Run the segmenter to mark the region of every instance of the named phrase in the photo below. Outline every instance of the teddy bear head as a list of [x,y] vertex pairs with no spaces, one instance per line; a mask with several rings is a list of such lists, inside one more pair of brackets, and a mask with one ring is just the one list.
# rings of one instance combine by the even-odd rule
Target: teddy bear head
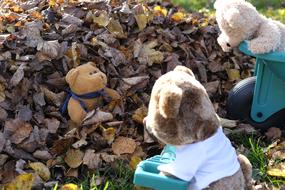
[[188,144],[204,140],[214,134],[217,129],[220,125],[219,119],[209,98],[205,89],[200,82],[196,80],[192,71],[186,67],[182,66],[177,66],[174,70],[162,75],[155,83],[152,90],[148,109],[148,113],[144,120],[144,124],[148,132],[155,136],[160,141],[165,144],[178,145]]
[[105,87],[107,83],[107,78],[105,74],[99,70],[93,62],[89,62],[85,64],[84,64],[72,69],[68,72],[66,76],[66,80],[69,85],[70,89],[75,93],[80,95],[83,94],[99,91]]
[[216,19],[221,32],[220,36],[218,38],[218,44],[222,47],[223,51],[228,52],[233,48],[238,46],[242,41],[250,39],[258,29],[260,24],[262,20],[261,17],[254,6],[248,2],[244,0],[216,0],[214,6],[216,10]]

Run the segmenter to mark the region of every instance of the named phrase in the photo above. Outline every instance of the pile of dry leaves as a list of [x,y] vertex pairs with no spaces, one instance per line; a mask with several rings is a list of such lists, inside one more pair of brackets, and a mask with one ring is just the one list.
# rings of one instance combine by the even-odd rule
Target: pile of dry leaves
[[[227,92],[232,88],[235,82],[251,75],[254,60],[244,55],[237,50],[231,53],[223,53],[216,40],[219,31],[214,18],[209,18],[199,13],[187,13],[167,2],[149,2],[148,4],[128,1],[54,0],[1,0],[0,5],[0,152],[0,184],[6,184],[12,181],[17,175],[22,174],[22,178],[32,180],[40,189],[50,187],[67,176],[72,176],[76,177],[88,171],[96,171],[101,170],[111,162],[118,158],[131,159],[131,165],[151,154],[152,149],[158,145],[144,143],[142,120],[146,113],[151,89],[154,82],[162,74],[172,69],[177,65],[184,65],[192,69],[197,77],[205,86],[212,100],[219,115],[224,117],[226,113],[224,107]],[[79,128],[74,128],[67,115],[63,115],[58,111],[66,95],[65,91],[67,87],[64,77],[70,69],[93,60],[103,72],[108,76],[109,86],[119,92],[123,100],[123,106],[110,113],[113,117],[100,117],[101,111],[90,113],[91,120],[88,124]],[[16,185],[11,182],[8,186],[12,187]]]

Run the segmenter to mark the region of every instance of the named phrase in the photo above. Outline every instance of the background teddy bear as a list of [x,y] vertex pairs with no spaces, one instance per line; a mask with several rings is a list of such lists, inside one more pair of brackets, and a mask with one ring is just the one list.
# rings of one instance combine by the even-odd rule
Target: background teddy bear
[[238,46],[243,40],[248,40],[248,47],[254,54],[258,54],[267,53],[271,51],[285,51],[285,25],[280,22],[275,21],[260,14],[258,12],[254,6],[248,2],[244,0],[216,0],[214,6],[216,10],[216,19],[221,32],[220,36],[218,38],[218,44],[222,47],[223,51],[228,52],[233,48]]
[[69,95],[70,96],[65,104],[67,104],[67,110],[70,117],[72,121],[79,125],[86,116],[87,112],[99,107],[102,107],[104,98],[110,99],[109,104],[113,105],[120,101],[120,95],[116,91],[106,87],[107,83],[107,78],[105,74],[99,70],[93,62],[89,62],[72,69],[67,73],[66,77],[66,81],[69,85],[71,92]]
[[227,137],[223,134],[219,119],[209,98],[204,87],[195,78],[191,70],[183,66],[177,66],[174,70],[162,75],[155,83],[152,90],[148,113],[144,121],[147,130],[163,143],[176,146],[176,160],[169,164],[159,166],[159,170],[163,172],[174,176],[186,181],[194,180],[190,184],[190,189],[202,189],[206,188],[211,189],[227,190],[232,189],[251,189],[251,177],[252,171],[251,164],[245,156],[240,155],[238,159],[235,151]]

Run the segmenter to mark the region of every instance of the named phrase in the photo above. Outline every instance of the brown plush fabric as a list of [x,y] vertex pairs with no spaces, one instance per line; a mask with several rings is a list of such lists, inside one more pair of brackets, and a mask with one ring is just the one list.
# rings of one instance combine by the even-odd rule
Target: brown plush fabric
[[[66,80],[69,85],[70,89],[75,93],[79,95],[85,94],[87,93],[96,92],[104,88],[105,93],[111,98],[113,103],[120,101],[120,95],[114,90],[110,89],[106,87],[107,82],[107,78],[105,74],[99,70],[93,62],[89,62],[79,66],[69,71],[66,76]],[[68,101],[68,113],[72,121],[79,125],[80,125],[83,119],[85,118],[86,114],[85,110],[83,109],[78,101],[72,98]],[[81,99],[85,104],[89,112],[95,107],[101,107],[103,103],[103,97],[97,97],[99,98],[87,99]]]
[[[196,80],[192,71],[186,67],[182,66],[177,66],[174,70],[162,75],[155,83],[153,87],[149,104],[148,114],[144,121],[146,129],[162,143],[174,145],[184,145],[202,141],[212,136],[220,126],[220,122],[218,117],[204,87]],[[210,185],[209,190],[242,190],[251,187],[251,165],[247,158],[243,156],[239,156],[239,160],[241,165],[241,169],[233,175],[219,180]]]

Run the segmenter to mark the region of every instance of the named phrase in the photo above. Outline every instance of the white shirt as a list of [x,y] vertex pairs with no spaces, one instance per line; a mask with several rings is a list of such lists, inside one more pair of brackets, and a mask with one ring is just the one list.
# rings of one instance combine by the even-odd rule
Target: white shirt
[[189,189],[192,190],[199,190],[208,187],[211,183],[220,179],[224,177],[230,176],[234,174],[239,170],[240,166],[238,161],[236,152],[228,138],[225,136],[221,127],[219,127],[217,131],[214,135],[207,139],[203,141],[191,144],[184,145],[180,146],[176,146],[176,159],[171,163],[158,166],[159,170],[169,173],[174,176],[185,181],[191,181]]

